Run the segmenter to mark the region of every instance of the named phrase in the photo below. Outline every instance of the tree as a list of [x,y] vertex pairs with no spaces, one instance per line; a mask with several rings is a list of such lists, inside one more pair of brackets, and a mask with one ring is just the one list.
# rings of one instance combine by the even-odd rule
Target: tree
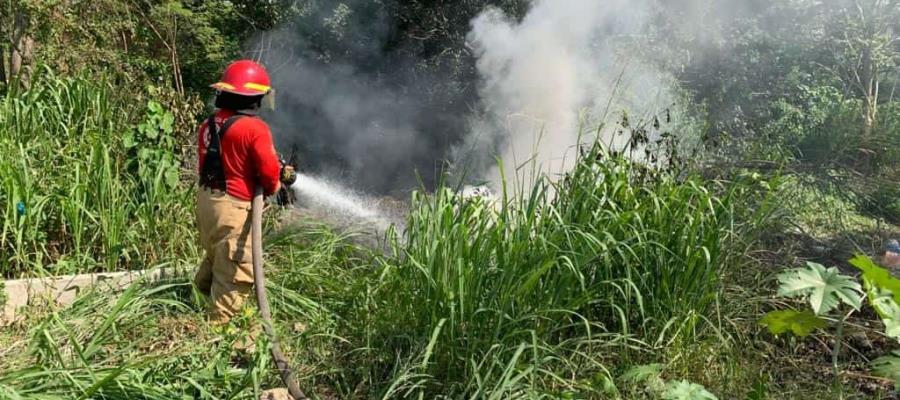
[[2,39],[0,43],[0,77],[4,83],[12,81],[17,81],[27,85],[29,78],[30,69],[33,63],[35,47],[35,42],[32,31],[32,8],[28,2],[21,2],[7,3],[7,7],[0,11],[0,35]]
[[6,74],[5,59],[4,55],[6,54],[5,48],[6,48],[5,44],[0,44],[0,84],[6,85],[7,79]]
[[845,91],[862,100],[863,137],[870,136],[877,119],[882,83],[892,72],[896,72],[897,60],[899,55],[897,47],[898,39],[894,32],[900,26],[897,22],[900,15],[898,8],[899,3],[894,0],[856,0],[852,3],[838,9],[826,30],[825,45],[832,53],[834,57],[833,64],[824,66],[829,70],[843,83]]

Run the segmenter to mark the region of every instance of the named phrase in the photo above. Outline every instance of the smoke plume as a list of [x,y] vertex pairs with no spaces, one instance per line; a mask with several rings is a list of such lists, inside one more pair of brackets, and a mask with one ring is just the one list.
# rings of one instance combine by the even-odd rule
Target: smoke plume
[[379,3],[366,0],[324,1],[320,9],[272,32],[266,32],[254,43],[252,56],[261,60],[268,68],[276,91],[276,110],[262,115],[272,126],[277,148],[287,157],[295,151],[302,171],[343,183],[360,191],[376,193],[390,193],[434,185],[450,148],[463,135],[468,104],[458,99],[466,97],[447,89],[455,83],[447,79],[455,72],[440,68],[420,68],[421,60],[405,49],[384,51],[393,38],[390,28],[393,23]]
[[[530,172],[532,164],[544,173],[564,172],[574,161],[574,148],[582,134],[590,137],[613,109],[629,108],[635,111],[645,111],[658,101],[665,88],[660,74],[633,58],[627,58],[621,47],[641,32],[648,15],[645,2],[621,0],[602,1],[590,0],[537,0],[522,22],[517,22],[496,9],[488,9],[473,20],[469,40],[474,49],[481,81],[479,93],[485,113],[473,121],[469,149],[484,151],[482,143],[500,143],[499,152],[506,174],[511,175],[520,165]],[[497,170],[488,168],[485,177],[496,185],[500,179]]]
[[574,148],[583,134],[590,141],[597,132],[612,143],[610,132],[597,129],[623,110],[641,113],[667,105],[669,80],[629,50],[628,44],[639,39],[650,15],[649,0],[535,0],[523,18],[516,19],[495,8],[486,8],[472,19],[465,46],[472,74],[452,68],[421,68],[425,61],[403,51],[381,52],[392,38],[387,17],[366,15],[364,2],[339,2],[316,18],[305,18],[303,24],[321,20],[323,29],[336,29],[359,40],[340,40],[345,46],[324,56],[319,45],[307,42],[294,25],[269,34],[257,44],[278,88],[278,111],[266,118],[272,123],[280,150],[299,147],[303,165],[315,172],[369,191],[386,192],[414,188],[420,176],[427,186],[433,184],[449,162],[455,180],[500,182],[495,160],[501,156],[507,176],[529,159],[545,173],[562,172],[574,162]]

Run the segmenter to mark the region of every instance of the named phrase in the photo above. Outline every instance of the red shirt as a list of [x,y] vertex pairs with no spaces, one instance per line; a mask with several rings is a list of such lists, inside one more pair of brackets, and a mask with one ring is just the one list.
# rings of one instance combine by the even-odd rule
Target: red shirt
[[[272,195],[279,189],[280,163],[275,150],[270,130],[267,124],[258,117],[243,117],[231,125],[220,141],[223,168],[225,175],[227,193],[239,199],[248,201],[252,199],[257,183],[261,184],[265,195]],[[206,120],[199,127],[198,147],[199,161],[198,171],[202,171],[209,139],[209,133]],[[215,122],[221,135],[221,129],[226,120],[235,114],[233,110],[219,109],[215,115]]]

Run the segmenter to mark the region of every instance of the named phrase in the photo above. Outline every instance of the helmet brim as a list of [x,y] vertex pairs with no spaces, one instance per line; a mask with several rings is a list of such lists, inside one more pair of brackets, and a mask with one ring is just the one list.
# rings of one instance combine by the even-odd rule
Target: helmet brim
[[[268,94],[272,89],[261,85],[256,85],[259,87],[243,88],[238,88],[230,84],[223,82],[217,82],[217,83],[210,85],[210,87],[219,91],[231,93],[243,96],[260,96]],[[244,86],[251,85],[248,84]]]

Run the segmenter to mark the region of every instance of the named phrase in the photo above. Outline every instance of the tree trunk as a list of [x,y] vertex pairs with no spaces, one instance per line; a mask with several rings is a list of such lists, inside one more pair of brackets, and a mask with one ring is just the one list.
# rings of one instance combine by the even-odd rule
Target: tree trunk
[[864,104],[864,108],[863,113],[864,122],[863,137],[869,137],[872,133],[877,115],[877,98],[872,95],[868,95],[863,100]]
[[863,112],[864,122],[864,128],[863,133],[864,137],[869,137],[875,127],[878,109],[878,99],[879,83],[876,78],[873,77],[869,82],[867,92],[864,96],[863,102],[864,108]]
[[30,76],[30,68],[33,59],[34,45],[34,39],[28,34],[29,22],[28,16],[20,10],[16,10],[15,13],[11,39],[9,79],[27,87]]
[[863,104],[863,133],[864,137],[869,137],[872,132],[876,122],[878,106],[879,85],[878,74],[878,69],[873,58],[873,50],[871,47],[871,41],[863,51],[861,63],[860,80],[859,84],[862,90]]
[[6,64],[6,45],[0,45],[0,84],[7,85]]

